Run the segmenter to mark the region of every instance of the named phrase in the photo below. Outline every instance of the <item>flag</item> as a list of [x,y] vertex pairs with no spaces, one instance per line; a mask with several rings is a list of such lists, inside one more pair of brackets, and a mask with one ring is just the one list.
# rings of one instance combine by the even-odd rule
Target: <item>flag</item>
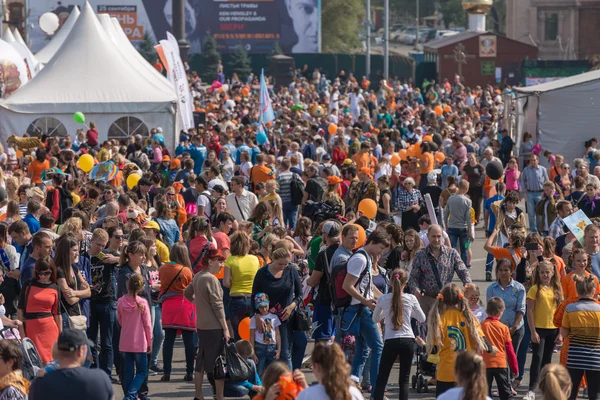
[[264,69],[261,70],[260,85],[260,114],[259,121],[265,124],[274,120],[275,119],[268,90],[264,76]]

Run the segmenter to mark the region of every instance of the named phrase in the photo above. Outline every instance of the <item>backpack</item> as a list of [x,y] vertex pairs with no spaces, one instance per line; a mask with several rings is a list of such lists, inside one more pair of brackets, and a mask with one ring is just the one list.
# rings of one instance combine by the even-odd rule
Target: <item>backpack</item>
[[343,308],[351,305],[352,297],[343,288],[343,283],[347,274],[347,265],[351,258],[360,253],[364,255],[367,259],[367,265],[361,273],[355,285],[358,286],[368,271],[371,267],[368,254],[363,249],[359,249],[345,262],[332,267],[330,279],[332,291],[332,299],[333,305],[337,308]]
[[304,183],[301,179],[297,174],[293,173],[292,179],[290,183],[290,191],[292,204],[297,205],[301,205],[305,187]]

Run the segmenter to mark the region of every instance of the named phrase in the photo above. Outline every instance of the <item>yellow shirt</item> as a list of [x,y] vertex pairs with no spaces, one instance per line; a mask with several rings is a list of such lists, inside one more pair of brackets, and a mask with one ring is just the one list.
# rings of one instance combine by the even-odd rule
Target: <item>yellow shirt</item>
[[72,205],[75,206],[79,203],[81,199],[80,196],[74,193],[71,193],[72,197]]
[[[464,350],[476,350],[474,342],[470,335],[466,320],[462,312],[457,309],[448,309],[442,313],[440,320],[440,324],[442,344],[437,346],[440,348],[439,354],[440,358],[437,370],[437,380],[444,382],[455,382],[454,366],[457,352]],[[476,318],[473,319],[482,338],[484,335]]]
[[536,285],[530,288],[527,295],[527,299],[535,300],[534,317],[534,324],[536,328],[547,329],[557,329],[553,322],[553,319],[557,306],[554,296],[554,292],[552,288],[548,287],[540,286],[541,289],[538,297],[538,286]]
[[157,249],[157,253],[160,259],[162,266],[162,264],[170,262],[170,254],[169,249],[164,243],[157,239],[156,238],[155,242]]
[[260,266],[258,258],[253,255],[247,255],[245,256],[229,256],[225,262],[225,267],[230,269],[231,277],[230,295],[243,294],[251,294],[254,278]]

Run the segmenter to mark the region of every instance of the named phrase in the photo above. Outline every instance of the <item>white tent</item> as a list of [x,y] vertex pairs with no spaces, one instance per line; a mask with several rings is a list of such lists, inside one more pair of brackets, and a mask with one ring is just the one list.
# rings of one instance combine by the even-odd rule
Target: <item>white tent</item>
[[122,132],[111,137],[122,138],[134,134],[139,127],[144,125],[148,129],[159,126],[165,131],[166,146],[173,147],[176,118],[176,97],[173,90],[168,91],[150,81],[127,60],[102,27],[90,5],[86,3],[84,9],[61,48],[39,74],[24,87],[0,104],[0,140],[15,132],[21,134],[38,118],[54,118],[64,126],[69,134],[74,135],[77,129],[85,127],[73,121],[73,113],[79,111],[84,112],[87,121],[95,121],[99,132],[101,141],[107,139],[109,129],[113,129]]
[[3,38],[6,42],[10,44],[21,56],[26,62],[30,70],[31,77],[35,77],[41,68],[39,61],[38,61],[25,43],[18,30],[19,29],[15,29],[13,34],[10,29],[7,29]]
[[43,67],[29,48],[29,47],[24,40],[21,35],[18,29],[15,28],[13,32],[16,42],[21,44],[25,48],[29,58],[30,59],[32,60],[34,64],[34,68],[36,68],[38,73]]
[[527,131],[533,134],[544,150],[549,150],[556,154],[562,154],[567,162],[571,163],[574,158],[582,157],[585,151],[584,142],[593,137],[597,137],[600,124],[600,114],[598,110],[600,103],[600,70],[597,70],[534,86],[520,88],[516,88],[517,96],[517,144],[520,145],[523,133]]
[[40,51],[36,53],[36,58],[40,63],[45,64],[49,62],[51,58],[55,55],[62,45],[69,34],[80,14],[79,8],[75,6],[72,11],[68,18],[60,29],[52,38]]

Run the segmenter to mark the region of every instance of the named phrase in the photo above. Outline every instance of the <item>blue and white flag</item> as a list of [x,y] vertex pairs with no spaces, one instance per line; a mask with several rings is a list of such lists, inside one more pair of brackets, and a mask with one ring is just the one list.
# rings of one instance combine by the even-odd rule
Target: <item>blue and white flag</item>
[[275,119],[268,90],[264,76],[264,69],[261,70],[260,85],[260,112],[259,121],[264,124],[272,121]]

